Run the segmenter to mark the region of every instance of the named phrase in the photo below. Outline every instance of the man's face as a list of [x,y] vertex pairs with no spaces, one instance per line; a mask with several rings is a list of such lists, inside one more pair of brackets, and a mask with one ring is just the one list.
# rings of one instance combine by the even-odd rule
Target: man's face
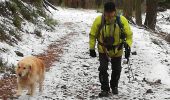
[[109,21],[110,22],[112,22],[114,18],[115,14],[115,11],[111,11],[113,12],[107,12],[103,13],[105,14],[105,19]]

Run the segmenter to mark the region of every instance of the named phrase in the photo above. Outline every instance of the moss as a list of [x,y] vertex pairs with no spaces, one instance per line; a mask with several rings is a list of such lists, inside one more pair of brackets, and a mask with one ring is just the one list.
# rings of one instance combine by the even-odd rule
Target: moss
[[46,17],[45,21],[44,19],[45,24],[51,27],[55,26],[56,24],[57,26],[57,21],[49,17]]
[[35,5],[36,6],[40,8],[44,7],[43,6],[43,0],[36,0],[34,1]]
[[21,0],[12,0],[10,1],[16,3],[19,8],[22,8],[24,5]]
[[20,9],[15,2],[7,2],[7,6],[10,11],[12,11],[13,14],[18,12]]
[[31,15],[35,17],[36,19],[39,15],[38,13],[37,15],[37,10],[33,10],[31,13]]
[[45,11],[38,9],[37,12],[40,16],[45,17],[46,17]]
[[30,9],[29,9],[20,2],[19,1],[20,5],[18,5],[20,9],[20,12],[25,19],[29,21],[32,21],[33,18],[32,18]]
[[31,13],[28,9],[24,8],[21,10],[21,13],[25,19],[29,21],[33,21],[33,17]]
[[21,29],[21,26],[22,20],[19,16],[18,14],[14,14],[13,23],[18,29]]
[[20,12],[23,17],[24,18],[29,21],[32,21],[33,19],[31,14],[31,10],[27,7],[19,0],[11,0],[13,7],[12,5],[13,8],[11,9],[15,8],[16,9],[12,12]]

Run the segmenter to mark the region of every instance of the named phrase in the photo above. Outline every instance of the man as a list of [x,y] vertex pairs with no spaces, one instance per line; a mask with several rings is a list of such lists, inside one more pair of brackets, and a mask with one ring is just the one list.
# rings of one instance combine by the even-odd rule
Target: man
[[[100,65],[98,69],[99,71],[99,78],[101,85],[101,93],[99,93],[99,97],[106,97],[109,95],[110,89],[111,87],[113,95],[114,94],[118,94],[118,82],[120,77],[121,71],[121,60],[123,52],[123,46],[124,46],[126,51],[125,54],[125,58],[127,58],[128,59],[130,55],[130,48],[132,44],[132,32],[130,28],[129,24],[127,20],[124,16],[116,16],[116,11],[115,4],[112,2],[106,2],[104,6],[104,13],[102,16],[98,16],[93,23],[93,25],[92,25],[89,37],[90,37],[89,42],[90,52],[90,56],[92,57],[96,57],[95,47],[96,43],[96,39],[98,42],[97,48],[98,47]],[[111,63],[112,71],[110,83],[110,87],[109,85],[109,82],[107,70],[108,70],[108,66],[109,60]],[[122,29],[121,27],[122,24]],[[119,21],[118,19],[119,17]],[[121,26],[120,24],[121,22]]]

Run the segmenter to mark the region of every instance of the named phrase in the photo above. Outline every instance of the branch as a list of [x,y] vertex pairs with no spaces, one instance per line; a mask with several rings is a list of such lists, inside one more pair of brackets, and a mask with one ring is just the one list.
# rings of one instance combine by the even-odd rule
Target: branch
[[46,0],[43,0],[45,4],[49,6],[55,10],[59,11],[58,10],[58,9],[53,5]]
[[43,7],[48,11],[51,13],[51,12],[48,8],[44,1],[43,2]]

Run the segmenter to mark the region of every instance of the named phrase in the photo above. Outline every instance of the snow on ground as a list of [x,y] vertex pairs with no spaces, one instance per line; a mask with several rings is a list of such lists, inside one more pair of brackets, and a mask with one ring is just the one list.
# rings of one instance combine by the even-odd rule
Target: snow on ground
[[170,35],[170,30],[169,32],[170,28],[169,25],[170,27],[170,17],[169,12],[170,14],[170,9],[167,9],[169,10],[162,12],[160,12],[156,15],[158,15],[157,18],[157,25],[159,28],[159,32],[161,30],[163,32],[169,33]]
[[[98,79],[98,71],[97,69],[99,64],[97,58],[90,58],[88,52],[88,35],[90,27],[94,18],[98,15],[93,11],[84,10],[64,9],[60,9],[60,11],[54,14],[55,18],[60,20],[61,23],[69,22],[73,23],[71,27],[73,32],[78,33],[77,36],[73,37],[73,42],[65,46],[65,53],[61,60],[55,63],[50,71],[46,73],[46,78],[44,86],[44,91],[42,95],[37,95],[32,99],[74,99],[72,100],[79,99],[101,99],[96,97],[100,91],[100,85]],[[136,99],[161,100],[170,98],[169,88],[168,84],[170,83],[169,79],[169,62],[165,62],[170,60],[170,56],[164,53],[161,47],[152,43],[150,36],[147,31],[142,30],[144,29],[139,29],[135,27],[132,27],[134,34],[134,44],[132,50],[137,51],[138,55],[132,56],[131,60],[133,70],[136,76],[137,80],[132,83],[128,83],[127,74],[124,73],[128,65],[123,65],[123,69],[119,88],[120,94],[117,96],[113,96],[104,99],[119,99],[123,100],[130,99]],[[145,77],[149,82],[154,82],[160,78],[163,84],[157,85],[149,85],[142,81]],[[152,89],[154,93],[150,94],[146,94],[146,89]],[[24,96],[19,99],[26,98]]]
[[[20,33],[20,34],[22,41],[23,42],[19,42],[13,46],[10,46],[9,44],[2,42],[0,44],[0,51],[5,50],[5,52],[1,52],[1,57],[3,61],[3,63],[7,63],[8,66],[11,66],[13,64],[15,65],[17,61],[21,59],[23,57],[18,57],[15,52],[16,51],[20,51],[25,56],[31,55],[35,55],[41,53],[43,53],[46,48],[47,50],[47,46],[52,43],[56,40],[57,40],[66,35],[66,34],[71,32],[71,30],[67,29],[62,25],[58,25],[56,26],[56,30],[52,32],[47,30],[42,30],[40,29],[36,26],[29,22],[25,21],[22,25],[23,30],[28,30],[24,33],[25,32]],[[33,33],[35,29],[40,30],[41,30],[42,34],[42,36],[41,38],[35,35],[36,34],[31,34],[29,33]],[[8,22],[9,20],[0,17],[1,21],[0,22],[6,21]],[[5,23],[9,26],[11,26],[8,28],[14,27],[9,24],[10,23]]]
[[[59,24],[57,28],[56,32],[43,32],[44,40],[37,39],[31,35],[24,35],[24,42],[20,43],[17,48],[12,48],[16,50],[18,49],[24,51],[24,54],[28,55],[35,54],[43,52],[43,49],[47,47],[47,45],[60,38],[64,35],[68,34],[71,32],[78,34],[72,37],[72,42],[66,45],[64,49],[64,54],[59,62],[55,62],[52,67],[50,71],[46,72],[46,77],[44,83],[44,90],[42,94],[39,94],[37,88],[35,96],[29,97],[24,94],[18,100],[25,100],[29,99],[36,100],[77,100],[81,99],[89,100],[94,99],[101,100],[105,99],[106,100],[158,100],[170,99],[170,79],[169,70],[170,64],[169,45],[162,40],[162,45],[157,45],[153,43],[153,39],[159,39],[149,34],[150,33],[142,29],[132,26],[134,37],[133,36],[134,41],[132,51],[136,51],[138,55],[132,55],[130,59],[132,64],[131,66],[136,79],[135,81],[129,82],[127,77],[129,73],[125,73],[127,70],[127,65],[125,64],[122,65],[123,68],[120,80],[119,89],[119,95],[111,95],[110,97],[101,99],[101,98],[96,97],[100,91],[100,84],[98,78],[98,67],[99,65],[98,58],[93,58],[89,57],[89,53],[88,44],[89,39],[88,35],[90,30],[90,27],[95,17],[100,14],[95,11],[91,10],[87,10],[79,9],[80,10],[59,8],[58,7],[59,11],[53,11],[53,17],[59,20]],[[15,56],[10,53],[2,56],[13,59],[18,58]],[[152,84],[160,78],[162,84]],[[149,89],[152,89],[153,93],[148,94],[145,92]],[[69,27],[65,27],[65,23],[70,23]]]
[[0,2],[3,2],[8,1],[10,0],[0,0]]

